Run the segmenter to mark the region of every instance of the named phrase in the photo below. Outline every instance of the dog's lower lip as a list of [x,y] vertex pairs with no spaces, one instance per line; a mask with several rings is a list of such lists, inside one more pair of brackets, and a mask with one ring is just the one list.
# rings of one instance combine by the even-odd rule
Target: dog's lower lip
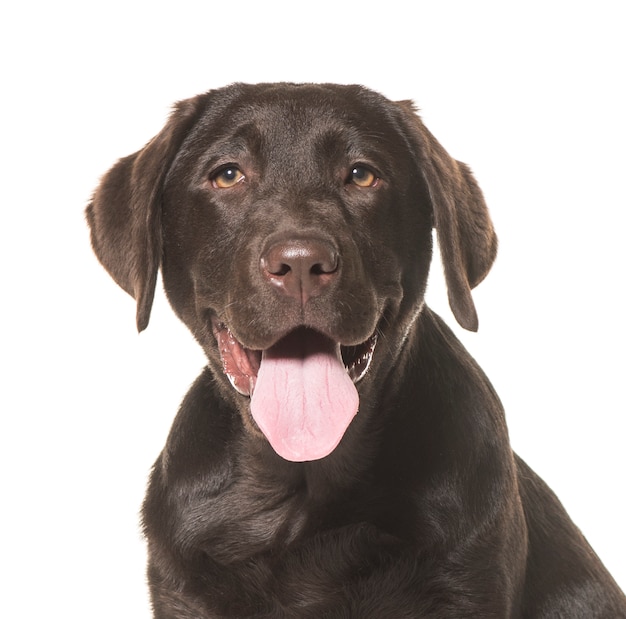
[[[219,348],[223,371],[234,388],[243,395],[252,396],[259,368],[261,364],[263,351],[246,348],[236,339],[227,325],[223,322],[215,319],[213,323],[213,332]],[[342,360],[348,374],[354,383],[358,383],[365,375],[370,367],[377,341],[376,332],[362,343],[354,346],[340,346]]]
[[261,360],[261,351],[257,351],[246,348],[239,343],[225,323],[218,321],[213,321],[213,332],[217,342],[221,358],[223,371],[235,389],[243,395],[248,396],[252,394]]
[[355,384],[359,382],[365,375],[370,367],[377,341],[377,334],[375,333],[360,345],[347,347],[341,346],[341,352],[343,360],[349,375]]

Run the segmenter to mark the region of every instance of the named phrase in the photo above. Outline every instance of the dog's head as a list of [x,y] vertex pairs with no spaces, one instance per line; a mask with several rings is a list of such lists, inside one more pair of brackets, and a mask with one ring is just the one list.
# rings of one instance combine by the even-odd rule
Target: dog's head
[[432,249],[431,230],[436,226],[452,311],[463,328],[476,330],[477,318],[470,291],[486,275],[496,255],[496,239],[482,195],[467,167],[451,158],[424,126],[409,102],[396,103],[358,86],[268,84],[231,86],[178,103],[165,128],[142,150],[118,162],[103,179],[87,211],[95,253],[117,283],[137,300],[137,328],[147,327],[159,266],[171,305],[204,348],[218,379],[235,387],[232,393],[245,417],[249,413],[279,454],[294,461],[321,458],[336,446],[360,404],[356,386],[374,359],[372,374],[392,365],[411,324],[421,310]]

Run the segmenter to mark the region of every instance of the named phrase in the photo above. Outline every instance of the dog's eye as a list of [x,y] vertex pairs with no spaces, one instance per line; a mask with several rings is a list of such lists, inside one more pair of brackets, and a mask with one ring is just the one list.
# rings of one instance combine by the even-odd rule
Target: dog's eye
[[219,189],[225,189],[233,187],[244,180],[245,176],[241,170],[236,166],[232,165],[228,165],[219,169],[210,176],[210,179],[213,187]]
[[351,170],[348,178],[348,182],[358,186],[359,187],[373,187],[377,184],[379,179],[373,171],[367,167],[362,165],[354,165]]

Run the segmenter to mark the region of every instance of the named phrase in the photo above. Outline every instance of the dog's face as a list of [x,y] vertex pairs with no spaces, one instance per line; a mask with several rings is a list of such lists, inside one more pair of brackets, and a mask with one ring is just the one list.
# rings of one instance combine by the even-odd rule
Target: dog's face
[[137,298],[139,328],[147,324],[157,268],[161,265],[165,290],[174,309],[203,347],[228,399],[235,402],[253,433],[259,428],[279,454],[292,461],[322,458],[336,447],[358,408],[368,382],[393,367],[407,333],[422,307],[431,252],[431,228],[438,226],[452,309],[463,326],[477,328],[469,290],[485,276],[495,255],[495,237],[479,190],[465,167],[447,156],[406,104],[396,104],[360,87],[279,84],[251,86],[235,85],[181,103],[162,132],[140,152],[119,162],[105,177],[88,210],[94,249],[119,284]]

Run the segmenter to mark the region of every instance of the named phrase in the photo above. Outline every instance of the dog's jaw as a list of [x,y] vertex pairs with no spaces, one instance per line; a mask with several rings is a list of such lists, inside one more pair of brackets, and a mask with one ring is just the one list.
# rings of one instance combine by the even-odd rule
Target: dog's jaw
[[224,323],[214,318],[213,330],[220,352],[223,372],[238,393],[250,397],[249,412],[251,419],[268,441],[276,453],[285,459],[295,462],[318,460],[330,454],[337,447],[359,408],[359,395],[355,384],[364,377],[371,364],[377,339],[375,334],[358,346],[341,347],[340,343],[313,329],[299,327],[280,337],[273,345],[262,351],[248,349],[234,337],[233,333]]
[[[215,318],[212,322],[212,330],[218,346],[222,363],[222,370],[235,390],[245,396],[252,396],[254,389],[264,351],[247,348],[235,338],[228,326]],[[355,346],[344,346],[338,343],[340,354],[347,372],[352,381],[356,384],[362,380],[368,371],[371,365],[378,337],[376,332],[360,344]],[[320,337],[326,337],[320,333]]]

